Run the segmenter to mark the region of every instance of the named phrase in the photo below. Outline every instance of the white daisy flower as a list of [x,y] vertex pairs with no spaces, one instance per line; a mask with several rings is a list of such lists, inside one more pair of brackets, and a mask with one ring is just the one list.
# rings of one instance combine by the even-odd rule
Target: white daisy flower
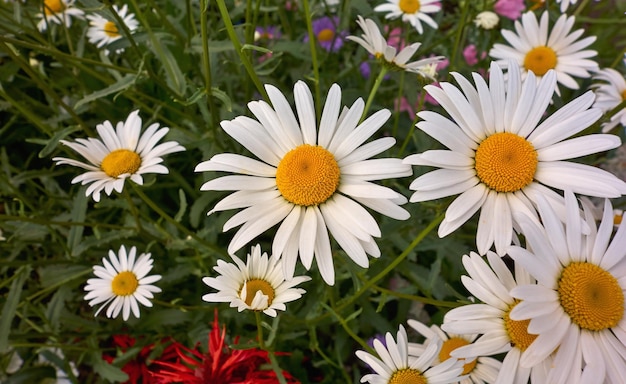
[[299,284],[311,280],[309,276],[298,276],[286,281],[283,273],[282,260],[274,256],[269,259],[267,253],[261,254],[261,245],[255,245],[248,257],[245,263],[235,255],[231,256],[237,265],[218,260],[218,265],[213,269],[221,275],[219,277],[203,277],[203,282],[220,292],[203,295],[202,300],[209,302],[230,302],[230,307],[237,307],[239,312],[246,310],[262,311],[269,316],[276,317],[278,310],[286,310],[285,303],[299,299],[307,291],[294,287]]
[[437,30],[438,26],[437,23],[427,14],[439,12],[441,9],[441,0],[387,0],[386,3],[379,5],[374,8],[374,11],[379,12],[388,12],[385,16],[386,19],[394,19],[401,17],[403,22],[409,22],[421,35],[423,32],[422,21]]
[[103,303],[94,315],[97,316],[101,310],[108,306],[106,316],[110,318],[116,318],[121,310],[124,321],[128,320],[131,310],[135,317],[140,318],[138,302],[148,307],[152,306],[150,299],[154,298],[153,293],[161,292],[160,288],[151,284],[161,279],[160,275],[147,275],[152,269],[153,260],[150,253],[142,253],[136,260],[136,247],[132,246],[127,254],[126,248],[122,245],[117,256],[113,250],[109,250],[109,260],[102,258],[103,266],[93,266],[94,273],[97,277],[88,280],[84,291],[88,292],[84,298],[92,306]]
[[[441,344],[440,350],[433,362],[434,365],[452,358],[451,352],[463,346],[473,343],[478,335],[477,334],[459,335],[445,332],[439,327],[433,324],[429,327],[422,323],[412,319],[408,319],[408,325],[423,336],[425,340],[423,344],[409,343],[409,355],[421,354],[425,348],[432,343],[437,343]],[[494,383],[502,366],[501,362],[493,358],[480,356],[470,358],[462,358],[460,359],[464,364],[462,374],[463,378],[457,382],[461,384],[473,384]]]
[[143,185],[142,175],[148,173],[168,174],[168,169],[160,163],[164,160],[159,156],[186,150],[176,142],[172,141],[156,145],[158,141],[166,135],[170,128],[164,127],[159,130],[159,124],[155,123],[149,126],[144,133],[140,136],[142,121],[138,109],[129,115],[125,122],[118,122],[115,129],[108,120],[96,126],[100,138],[77,139],[75,143],[61,139],[61,143],[73,149],[86,159],[89,163],[61,157],[53,158],[57,165],[66,164],[76,166],[89,171],[74,178],[71,183],[91,184],[86,191],[87,197],[91,194],[97,203],[100,199],[100,192],[104,191],[109,196],[113,190],[121,192],[127,178],[138,184]]
[[409,213],[398,205],[406,203],[405,197],[389,188],[376,184],[371,181],[411,175],[411,168],[397,158],[368,159],[394,146],[395,138],[385,137],[362,144],[383,125],[390,115],[387,109],[377,112],[359,124],[364,108],[364,102],[360,98],[340,116],[341,90],[335,83],[330,89],[318,128],[316,123],[314,102],[310,91],[304,82],[298,81],[293,89],[298,116],[297,120],[287,100],[277,88],[266,84],[266,89],[273,106],[263,101],[249,102],[248,107],[259,121],[243,116],[220,123],[223,129],[256,156],[259,160],[236,154],[218,154],[197,166],[195,171],[222,171],[239,173],[207,181],[200,190],[236,191],[219,202],[209,213],[226,210],[245,208],[227,221],[223,231],[242,225],[229,244],[228,252],[232,254],[259,235],[280,222],[272,247],[272,254],[284,258],[284,272],[287,280],[293,276],[298,253],[306,269],[310,268],[314,256],[325,283],[333,285],[335,274],[328,230],[343,250],[362,268],[368,267],[368,255],[380,257],[380,251],[373,238],[381,235],[378,225],[372,216],[363,206],[393,218],[402,220],[409,219]]
[[[626,78],[619,72],[611,68],[606,68],[597,72],[593,77],[594,80],[602,81],[602,83],[596,83],[591,86],[596,94],[596,98],[593,106],[600,109],[604,112],[610,111],[621,103],[626,99]],[[603,125],[602,132],[607,132],[611,130],[619,124],[626,127],[626,108],[612,116],[610,120]]]
[[361,379],[361,383],[369,382],[371,384],[394,384],[417,383],[439,384],[454,383],[459,381],[463,369],[462,360],[450,359],[438,364],[433,364],[436,359],[441,347],[440,341],[431,342],[419,355],[409,355],[409,345],[405,328],[401,324],[397,333],[397,343],[390,332],[386,333],[384,345],[378,338],[373,341],[374,348],[379,357],[361,350],[356,351],[357,357],[367,364],[376,373],[364,375]]
[[570,4],[573,5],[577,3],[577,0],[556,0],[557,3],[560,3],[560,9],[561,13],[562,13],[566,12]]
[[538,196],[545,196],[554,204],[563,207],[563,198],[552,189],[571,189],[576,193],[600,197],[619,197],[626,192],[626,183],[613,175],[596,167],[570,162],[566,160],[619,147],[621,142],[618,136],[604,134],[590,135],[566,139],[582,131],[600,118],[601,110],[589,108],[595,99],[591,90],[567,104],[539,124],[553,95],[556,79],[556,71],[548,71],[538,83],[531,72],[524,82],[517,66],[510,67],[507,87],[501,69],[497,64],[491,63],[489,86],[478,73],[473,73],[476,89],[463,75],[452,73],[461,89],[443,81],[440,88],[428,85],[424,88],[451,116],[454,122],[432,111],[423,111],[417,114],[422,120],[417,127],[446,146],[450,150],[432,150],[406,157],[405,163],[443,168],[419,176],[409,187],[415,191],[411,198],[411,202],[420,202],[460,194],[449,206],[438,232],[440,237],[451,234],[481,209],[476,238],[478,252],[483,255],[494,244],[497,253],[502,256],[514,238],[514,228],[518,228],[514,213],[521,212],[536,216],[535,203]]
[[584,234],[585,229],[580,220],[581,213],[574,194],[566,190],[565,197],[567,221],[563,224],[546,199],[539,199],[538,206],[543,226],[521,217],[519,221],[528,243],[528,249],[513,245],[509,250],[510,256],[521,265],[537,280],[536,284],[520,285],[511,290],[511,295],[522,301],[510,313],[510,318],[519,321],[530,321],[528,331],[538,335],[536,339],[522,354],[520,364],[525,367],[536,365],[554,352],[554,364],[547,381],[554,384],[564,383],[587,382],[616,384],[623,383],[626,370],[626,310],[624,298],[626,294],[626,224],[622,222],[611,240],[613,229],[613,210],[609,199],[605,200],[603,217],[597,229],[591,208],[583,201],[585,219],[590,229],[589,234]]
[[[522,15],[521,22],[516,19],[515,24],[516,33],[509,30],[502,30],[502,34],[511,46],[500,44],[495,44],[488,54],[497,60],[497,63],[504,68],[516,65],[523,70],[523,79],[531,70],[539,80],[551,69],[555,70],[558,83],[570,89],[579,89],[579,84],[571,77],[589,78],[591,72],[598,69],[597,63],[589,58],[596,56],[597,52],[593,50],[583,50],[595,41],[596,37],[592,36],[576,41],[585,31],[580,29],[570,33],[575,21],[575,16],[560,15],[549,34],[548,33],[549,15],[547,11],[543,13],[539,22],[535,14],[531,11]],[[555,86],[558,95],[560,90]]]
[[473,343],[456,348],[449,354],[458,358],[472,358],[476,356],[490,356],[506,353],[495,382],[511,384],[527,384],[530,377],[532,383],[546,383],[545,377],[552,361],[551,355],[541,364],[528,368],[520,366],[520,356],[533,343],[537,336],[528,332],[528,321],[518,321],[511,319],[510,313],[520,302],[510,295],[509,291],[520,284],[531,284],[534,280],[519,264],[515,265],[513,275],[501,258],[493,252],[487,252],[488,265],[478,254],[473,252],[463,256],[462,262],[469,276],[462,276],[461,280],[468,291],[483,303],[467,305],[453,309],[446,313],[442,327],[445,332],[463,335],[482,335]]
[[54,23],[59,25],[63,24],[67,27],[70,27],[72,22],[72,17],[75,17],[79,19],[83,19],[84,13],[81,9],[74,7],[75,0],[44,0],[42,6],[42,12],[37,14],[36,17],[42,19],[38,22],[37,26],[40,32],[45,32],[49,24]]
[[435,78],[426,69],[431,65],[435,65],[445,58],[443,56],[431,57],[412,62],[408,62],[409,60],[421,45],[420,43],[414,43],[404,47],[398,54],[395,47],[389,45],[374,21],[370,19],[363,19],[359,14],[357,22],[364,32],[363,37],[352,36],[348,36],[347,39],[354,41],[361,45],[372,55],[381,60],[393,69],[404,70],[404,71],[416,73],[428,78]]
[[[122,36],[120,32],[122,28],[119,28],[116,20],[109,20],[97,14],[87,16],[90,26],[87,32],[87,37],[89,38],[89,42],[95,44],[99,48],[106,46],[115,41],[119,40]],[[128,13],[128,7],[125,3],[120,9],[117,5],[113,5],[113,9],[123,21],[128,30],[132,33],[138,28],[139,24],[133,13]],[[121,48],[116,50],[116,53],[120,53],[125,50]],[[105,55],[110,52],[105,48]]]

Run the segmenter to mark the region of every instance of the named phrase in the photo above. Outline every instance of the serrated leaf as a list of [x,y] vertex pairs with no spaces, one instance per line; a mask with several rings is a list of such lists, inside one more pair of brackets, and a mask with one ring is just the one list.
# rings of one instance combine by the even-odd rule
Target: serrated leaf
[[227,111],[232,112],[232,102],[229,96],[224,92],[219,89],[215,87],[211,89],[212,93],[212,97],[213,96],[222,102],[227,110]]
[[127,74],[118,81],[103,89],[94,92],[86,96],[75,104],[74,108],[77,109],[84,104],[91,102],[103,97],[110,95],[114,93],[120,93],[132,86],[136,81],[139,75],[133,74]]

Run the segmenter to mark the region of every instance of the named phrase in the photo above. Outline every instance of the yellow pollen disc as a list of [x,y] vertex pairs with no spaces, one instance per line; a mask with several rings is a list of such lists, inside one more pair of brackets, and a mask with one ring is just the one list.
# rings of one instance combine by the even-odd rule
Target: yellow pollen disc
[[611,274],[597,265],[585,262],[572,262],[563,271],[558,284],[559,300],[564,310],[570,317],[575,324],[584,329],[598,331],[614,327],[620,322],[624,314],[624,294],[616,278]]
[[339,186],[340,176],[340,169],[332,153],[321,147],[303,144],[288,152],[279,163],[276,173],[276,182],[278,189],[284,198],[294,204],[304,206],[318,205],[324,202],[334,194]]
[[621,92],[621,94],[622,100],[626,100],[626,88],[625,90]]
[[404,13],[409,14],[413,14],[419,11],[420,7],[420,1],[418,0],[400,0],[398,5],[399,5],[400,10]]
[[491,135],[481,142],[475,154],[475,167],[478,178],[491,189],[500,192],[515,192],[530,184],[533,180],[538,162],[537,153],[531,143],[518,135],[506,132]]
[[63,12],[65,9],[65,4],[60,0],[45,0],[44,3],[44,11],[46,15],[50,16],[59,13]]
[[529,334],[527,330],[531,319],[518,321],[510,319],[509,315],[511,310],[518,304],[517,300],[509,309],[505,314],[504,318],[505,328],[508,335],[511,341],[512,346],[517,348],[523,352],[528,348],[537,337],[538,335],[533,334]]
[[103,30],[106,35],[113,38],[115,37],[119,37],[120,35],[118,29],[115,24],[115,23],[111,21],[107,21],[104,26]]
[[268,307],[271,306],[273,300],[275,296],[275,292],[273,287],[266,281],[261,279],[253,279],[246,282],[246,296],[245,303],[249,306],[251,306],[253,300],[257,292],[257,291],[261,291],[263,295],[268,296]]
[[526,55],[524,61],[524,66],[526,70],[532,71],[535,75],[540,76],[544,75],[547,71],[556,67],[557,61],[557,56],[553,49],[545,46],[539,46],[530,50]]
[[428,384],[426,379],[418,370],[407,368],[395,371],[389,380],[387,384]]
[[320,42],[329,42],[333,40],[335,34],[333,30],[327,28],[322,30],[318,33],[317,37]]
[[113,292],[116,296],[126,296],[134,294],[139,284],[136,276],[133,272],[129,271],[124,271],[117,274],[113,279],[111,283],[111,287]]
[[137,172],[141,165],[141,159],[139,155],[133,151],[125,149],[120,149],[110,152],[102,161],[101,168],[109,177],[116,178],[120,175],[128,173],[129,174],[133,174]]
[[[454,337],[445,341],[442,345],[441,349],[439,353],[439,361],[441,362],[445,361],[451,357],[451,352],[458,348],[469,344],[468,340],[458,337]],[[477,359],[474,359],[472,362],[468,363],[463,366],[464,369],[461,375],[466,375],[473,371],[477,363]],[[459,360],[464,360],[463,358]]]

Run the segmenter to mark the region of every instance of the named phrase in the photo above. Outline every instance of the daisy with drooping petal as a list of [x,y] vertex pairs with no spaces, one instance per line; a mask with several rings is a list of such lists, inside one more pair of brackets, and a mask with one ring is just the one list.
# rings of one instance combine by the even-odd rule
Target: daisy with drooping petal
[[[592,86],[596,95],[596,98],[593,106],[599,108],[604,112],[610,111],[626,99],[626,78],[619,72],[611,68],[606,68],[597,72],[592,79],[603,81],[600,83],[594,83]],[[619,124],[626,127],[626,108],[613,115],[610,120],[603,125],[602,132],[607,132],[611,130]]]
[[[551,69],[555,70],[558,83],[570,89],[578,89],[579,85],[572,77],[586,78],[591,77],[590,73],[598,68],[597,62],[588,59],[595,56],[597,52],[593,50],[583,50],[596,40],[595,35],[576,41],[585,31],[580,29],[570,33],[575,21],[575,16],[560,15],[548,35],[549,17],[548,11],[543,13],[539,22],[534,12],[528,12],[522,15],[521,22],[516,19],[515,24],[516,33],[509,30],[502,30],[502,34],[511,46],[496,43],[488,54],[497,60],[498,64],[504,68],[515,65],[522,69],[524,79],[531,70],[539,80]],[[556,92],[560,94],[557,85]]]
[[510,256],[521,265],[537,280],[536,284],[519,285],[511,290],[511,295],[522,301],[509,313],[512,320],[529,322],[528,331],[538,335],[534,342],[521,354],[521,366],[532,366],[541,362],[550,354],[554,354],[554,363],[546,381],[554,384],[585,382],[623,384],[626,362],[626,309],[625,305],[626,285],[626,223],[622,222],[613,237],[613,209],[609,199],[605,200],[602,220],[597,228],[593,215],[593,208],[583,201],[584,215],[587,226],[583,225],[578,203],[573,193],[566,191],[565,198],[567,220],[563,223],[548,201],[542,198],[537,201],[543,227],[522,216],[519,221],[526,238],[528,249],[513,245],[509,250]]
[[489,251],[487,255],[488,263],[475,252],[463,256],[462,262],[469,276],[462,276],[461,280],[468,291],[483,303],[467,305],[453,309],[446,313],[442,327],[445,332],[463,335],[482,335],[472,343],[458,347],[449,353],[456,358],[472,358],[476,356],[490,356],[506,353],[495,382],[511,384],[527,384],[530,377],[532,383],[545,383],[546,373],[553,359],[549,356],[543,363],[531,368],[520,366],[520,356],[533,342],[537,336],[528,332],[528,321],[516,321],[511,319],[510,313],[520,302],[512,297],[508,291],[519,285],[535,282],[525,269],[516,263],[513,275],[499,255]]
[[[463,346],[473,343],[478,335],[477,334],[459,335],[444,332],[440,327],[433,325],[429,327],[422,323],[412,319],[408,319],[408,325],[423,336],[425,340],[423,344],[409,343],[409,354],[414,355],[417,353],[421,354],[424,349],[430,344],[434,342],[441,344],[440,350],[432,364],[435,365],[451,358],[457,359],[451,356],[451,352]],[[501,362],[493,358],[481,356],[471,358],[460,358],[464,362],[462,376],[465,377],[457,382],[460,384],[485,384],[494,383],[502,366]]]
[[374,8],[374,11],[379,12],[388,12],[385,16],[386,19],[394,19],[401,17],[403,22],[409,22],[421,35],[423,32],[422,21],[431,26],[432,28],[437,29],[438,25],[428,14],[439,12],[441,9],[441,0],[387,0],[386,3],[379,5]]
[[373,238],[382,235],[377,223],[364,206],[394,219],[407,220],[410,214],[398,205],[406,203],[405,197],[389,188],[376,184],[371,181],[411,175],[411,168],[395,158],[369,159],[394,145],[396,139],[385,137],[364,144],[385,122],[391,114],[388,110],[378,111],[359,124],[364,108],[364,102],[360,98],[340,115],[341,105],[341,88],[335,84],[330,88],[318,128],[316,121],[314,102],[310,91],[304,82],[298,81],[294,87],[294,96],[298,117],[298,121],[287,100],[278,89],[270,85],[265,86],[273,107],[264,101],[249,102],[248,107],[259,121],[243,116],[220,123],[223,129],[261,160],[235,154],[218,154],[197,166],[195,171],[222,171],[239,173],[207,181],[200,190],[236,191],[219,202],[209,213],[226,210],[245,208],[224,223],[224,231],[242,225],[228,246],[228,252],[232,254],[263,232],[281,222],[272,243],[272,254],[283,258],[284,273],[288,280],[293,276],[298,255],[306,269],[310,269],[314,256],[325,283],[333,286],[335,275],[329,232],[351,259],[364,269],[370,264],[367,256],[380,257],[380,251]]
[[409,355],[409,345],[405,328],[401,324],[397,333],[397,341],[390,332],[386,333],[384,345],[378,338],[373,341],[374,348],[377,353],[378,357],[361,350],[356,351],[357,357],[367,364],[376,373],[364,375],[361,379],[361,383],[380,384],[404,384],[409,383],[442,384],[459,382],[463,369],[461,360],[449,359],[441,363],[433,364],[441,348],[440,341],[431,342],[419,355]]
[[354,41],[361,45],[372,55],[381,60],[392,69],[403,70],[409,72],[417,73],[426,78],[434,78],[427,72],[431,65],[436,65],[445,58],[442,56],[431,57],[412,62],[408,62],[409,60],[421,45],[420,43],[414,43],[402,48],[398,54],[397,49],[384,38],[379,28],[373,20],[369,19],[363,19],[359,14],[357,22],[364,32],[361,37],[353,36],[348,36],[347,39]]
[[84,12],[74,6],[75,0],[44,0],[42,6],[42,12],[35,16],[42,19],[36,24],[40,32],[45,32],[49,24],[53,23],[70,27],[72,22],[72,18],[74,17],[82,19],[84,15]]
[[[117,25],[117,20],[109,20],[97,14],[87,16],[90,26],[87,32],[89,42],[95,44],[99,48],[107,46],[111,43],[122,38],[121,32],[122,28]],[[132,33],[137,29],[139,24],[133,13],[128,13],[128,7],[125,3],[120,9],[117,5],[113,5],[113,9],[123,21],[128,30]],[[116,53],[121,53],[125,49],[121,48],[116,50]],[[105,54],[108,54],[108,50],[105,48]]]
[[150,299],[154,298],[153,293],[161,292],[160,288],[151,284],[161,279],[160,275],[147,275],[153,268],[153,261],[150,253],[142,253],[136,261],[136,247],[132,246],[127,254],[126,248],[122,245],[117,256],[113,250],[109,250],[109,260],[102,258],[103,266],[93,266],[94,273],[97,277],[88,280],[84,291],[88,292],[84,298],[92,306],[103,303],[94,315],[97,316],[101,310],[108,306],[106,316],[110,318],[116,318],[121,310],[124,321],[128,320],[131,310],[135,317],[140,318],[138,302],[148,307],[152,306]]
[[237,307],[239,312],[246,310],[262,311],[269,316],[276,317],[276,310],[286,310],[285,303],[299,299],[307,291],[294,287],[303,282],[310,281],[310,276],[297,276],[285,281],[282,264],[283,260],[273,256],[269,259],[267,253],[261,254],[260,244],[252,247],[251,252],[248,256],[246,263],[234,255],[232,257],[236,264],[227,263],[222,260],[218,260],[218,265],[213,269],[221,275],[219,277],[203,277],[203,282],[220,292],[203,295],[202,300],[209,302],[229,302],[231,307]]
[[460,89],[449,83],[440,83],[441,88],[430,86],[424,87],[451,116],[453,120],[431,111],[423,111],[417,114],[422,120],[417,127],[446,146],[450,150],[431,150],[407,157],[405,163],[443,168],[419,176],[409,187],[415,191],[411,198],[411,202],[420,202],[460,194],[449,206],[438,232],[441,238],[457,229],[480,210],[476,241],[478,252],[483,255],[495,244],[496,253],[503,256],[514,237],[514,229],[518,228],[514,213],[523,212],[536,216],[535,203],[538,195],[546,196],[554,205],[563,207],[563,197],[553,190],[572,189],[575,193],[600,197],[618,197],[626,193],[626,183],[613,175],[596,167],[565,161],[574,158],[618,147],[621,143],[619,137],[605,134],[589,135],[566,139],[582,131],[600,118],[601,110],[590,108],[594,98],[593,92],[589,91],[564,106],[540,123],[551,100],[556,82],[556,71],[549,71],[538,82],[531,71],[523,82],[518,67],[510,66],[507,87],[501,69],[496,63],[491,64],[489,86],[477,72],[473,74],[476,88],[459,73],[452,74],[460,85]]
[[109,196],[114,189],[120,194],[127,178],[138,184],[143,185],[142,175],[148,173],[168,174],[169,170],[161,164],[163,155],[186,150],[174,140],[157,145],[170,129],[166,127],[160,128],[158,123],[151,124],[141,136],[140,134],[142,122],[138,109],[129,115],[125,122],[118,122],[115,129],[109,120],[96,126],[100,138],[77,139],[75,143],[64,140],[59,141],[74,150],[86,159],[89,163],[61,157],[53,158],[57,165],[66,164],[85,169],[89,171],[74,178],[71,183],[91,184],[86,191],[87,196],[91,195],[97,203],[100,199],[100,192],[104,191]]

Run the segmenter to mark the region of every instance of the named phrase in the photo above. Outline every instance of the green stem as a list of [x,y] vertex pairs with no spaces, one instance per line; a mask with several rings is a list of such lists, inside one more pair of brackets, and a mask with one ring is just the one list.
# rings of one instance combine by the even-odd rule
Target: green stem
[[276,375],[277,378],[280,384],[287,384],[287,382],[284,376],[276,358],[274,352],[268,351],[268,356],[270,360],[271,366]]
[[456,69],[456,63],[457,53],[461,51],[461,45],[468,12],[469,12],[470,2],[469,0],[466,0],[463,5],[459,22],[457,26],[455,41],[454,47],[451,52],[450,63],[450,69]]
[[376,285],[371,288],[374,290],[383,293],[387,295],[409,300],[414,301],[420,302],[424,304],[428,304],[433,305],[439,307],[450,308],[454,308],[460,306],[465,305],[465,303],[445,301],[433,299],[426,297],[414,295],[406,294],[394,291]]
[[203,53],[202,52],[203,64],[203,70],[205,78],[205,90],[208,106],[211,116],[213,128],[216,129],[219,125],[219,113],[215,106],[212,94],[212,85],[211,70],[210,55],[208,43],[208,29],[207,25],[208,9],[208,0],[201,0],[201,5],[202,9],[201,14],[201,34]]
[[[416,115],[411,125],[410,129],[405,138],[397,156],[401,157],[405,150],[415,130],[418,119],[419,119],[417,115]],[[426,92],[422,87],[420,102],[418,106],[418,111],[421,111],[423,107],[425,100],[426,96]]]
[[314,84],[315,98],[317,102],[315,103],[316,113],[317,118],[319,119],[321,115],[321,99],[320,86],[319,63],[317,57],[317,53],[316,38],[313,31],[312,22],[312,12],[311,14],[308,0],[303,0],[303,9],[305,17],[309,41],[309,46],[311,54],[314,78]]
[[270,360],[271,366],[280,384],[287,384],[286,380],[284,376],[273,351],[269,350],[269,349],[265,344],[263,333],[263,329],[261,315],[262,311],[254,311],[257,328],[257,336],[260,349],[266,351]]
[[[582,11],[588,4],[590,0],[583,0],[579,5],[575,11],[573,13],[574,16],[578,16]],[[563,0],[561,1],[565,1],[567,0]]]
[[388,71],[388,69],[383,65],[376,79],[368,96],[360,121],[361,123],[365,118],[370,108],[374,98],[384,78]]

